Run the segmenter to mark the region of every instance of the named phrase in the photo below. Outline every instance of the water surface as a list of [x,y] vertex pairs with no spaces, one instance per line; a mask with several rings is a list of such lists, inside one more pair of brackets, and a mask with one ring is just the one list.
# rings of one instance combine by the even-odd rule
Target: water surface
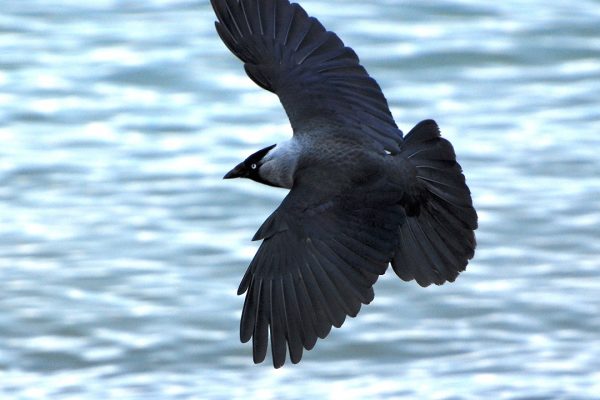
[[276,97],[254,86],[214,33],[212,11],[207,1],[3,1],[0,33],[0,396],[4,399],[57,399],[350,398],[550,398],[583,399],[600,397],[600,37],[600,2],[591,0],[574,2],[510,1],[494,4],[476,1],[306,0],[301,3],[354,49],[383,88],[399,126],[406,132],[421,119],[435,118],[454,145],[470,185],[480,217],[477,256],[456,283],[424,289],[387,274],[375,285],[376,300],[305,355],[301,364],[275,370],[268,364],[253,366],[250,346],[238,343],[238,322],[243,299],[234,292],[258,244],[249,240],[286,192],[243,181],[221,181],[222,175],[249,153],[288,137],[291,131]]

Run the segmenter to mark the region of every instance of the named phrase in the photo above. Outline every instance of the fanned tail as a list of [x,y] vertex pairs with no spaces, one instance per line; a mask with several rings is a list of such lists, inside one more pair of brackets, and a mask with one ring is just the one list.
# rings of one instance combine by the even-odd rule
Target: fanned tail
[[465,270],[469,260],[473,257],[476,244],[474,231],[477,227],[477,215],[472,203],[470,191],[465,182],[461,167],[456,161],[454,150],[450,142],[440,136],[439,128],[433,120],[426,120],[418,124],[406,135],[401,154],[416,170],[416,190],[404,200],[407,218],[400,228],[398,247],[392,261],[392,266],[397,275],[404,280],[415,280],[422,286],[427,286],[433,283],[440,285],[447,281],[453,282],[461,271]]

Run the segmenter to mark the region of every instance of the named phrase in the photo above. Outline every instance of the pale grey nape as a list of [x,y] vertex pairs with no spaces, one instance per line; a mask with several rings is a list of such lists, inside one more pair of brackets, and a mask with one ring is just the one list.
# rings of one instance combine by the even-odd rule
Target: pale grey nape
[[268,181],[276,183],[285,188],[291,188],[293,184],[294,173],[299,160],[302,143],[300,143],[297,135],[289,139],[277,144],[274,148],[269,151],[263,159],[263,163],[259,171],[260,175]]

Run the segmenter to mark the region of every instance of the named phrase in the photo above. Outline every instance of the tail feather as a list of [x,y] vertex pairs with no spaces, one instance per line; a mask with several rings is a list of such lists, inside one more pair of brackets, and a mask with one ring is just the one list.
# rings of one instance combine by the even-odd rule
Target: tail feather
[[447,281],[453,281],[466,268],[469,259],[473,257],[476,244],[474,231],[477,227],[477,215],[472,202],[471,195],[460,166],[456,161],[454,150],[450,142],[442,138],[437,124],[430,119],[418,124],[407,134],[400,154],[410,163],[415,172],[412,194],[407,201],[407,207],[410,211],[404,224],[400,227],[399,244],[392,261],[392,266],[397,275],[404,280],[415,280],[422,286],[427,286],[433,283],[440,285]]

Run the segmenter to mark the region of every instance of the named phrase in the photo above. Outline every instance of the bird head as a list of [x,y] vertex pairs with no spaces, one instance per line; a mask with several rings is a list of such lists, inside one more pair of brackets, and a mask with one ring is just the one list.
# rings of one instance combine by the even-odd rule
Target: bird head
[[257,182],[273,186],[275,185],[266,180],[261,174],[260,169],[264,162],[265,157],[276,145],[275,143],[252,154],[226,174],[222,179],[245,178],[251,179]]

